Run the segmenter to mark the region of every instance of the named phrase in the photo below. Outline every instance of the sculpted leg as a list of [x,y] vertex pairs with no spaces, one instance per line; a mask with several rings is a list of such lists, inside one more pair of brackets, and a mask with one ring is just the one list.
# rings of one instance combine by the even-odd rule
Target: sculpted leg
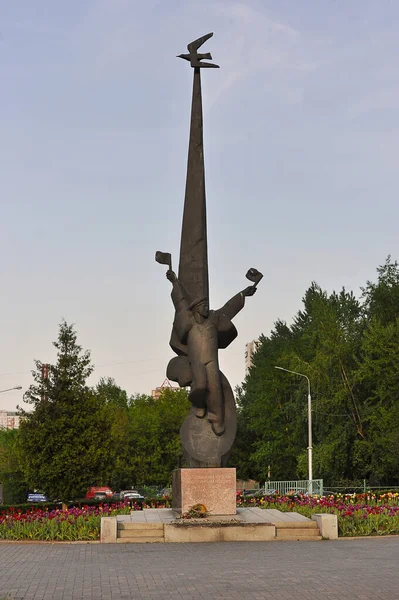
[[223,395],[219,370],[218,361],[211,361],[206,366],[206,372],[208,383],[208,394],[207,398],[208,414],[208,419],[212,426],[213,431],[217,435],[222,435],[225,429],[224,424],[224,408]]
[[193,406],[195,413],[198,418],[202,418],[206,415],[207,405],[206,399],[207,393],[207,375],[205,366],[201,363],[194,361],[191,364],[192,377],[191,390],[189,394],[189,399]]

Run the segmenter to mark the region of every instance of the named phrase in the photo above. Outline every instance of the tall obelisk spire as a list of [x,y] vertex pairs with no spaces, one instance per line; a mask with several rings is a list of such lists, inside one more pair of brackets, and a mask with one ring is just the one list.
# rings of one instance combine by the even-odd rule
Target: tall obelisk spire
[[[246,275],[254,285],[248,286],[233,296],[218,310],[209,310],[209,295],[206,204],[203,141],[203,125],[200,69],[218,66],[202,60],[212,60],[211,54],[198,54],[199,47],[214,34],[210,33],[188,45],[188,54],[179,56],[190,62],[194,72],[190,135],[180,254],[179,277],[172,269],[171,253],[157,252],[155,258],[158,263],[169,266],[165,276],[172,284],[172,297],[175,313],[170,345],[176,355],[168,362],[167,377],[183,387],[191,386],[188,397],[192,407],[180,430],[182,446],[187,465],[195,469],[226,467],[237,429],[236,409],[233,392],[229,383],[219,368],[218,350],[228,347],[238,334],[232,320],[244,306],[246,298],[253,295],[262,276],[256,269],[250,269]],[[173,498],[182,498],[183,479],[178,469],[174,471]],[[233,507],[235,505],[235,474],[229,492]],[[204,476],[202,490],[214,484]],[[181,510],[181,504],[177,499],[174,508]]]
[[198,54],[197,49],[214,34],[210,33],[187,45],[189,54],[178,56],[189,61],[194,70],[192,104],[189,147],[184,207],[181,240],[179,268],[178,278],[187,293],[188,299],[192,303],[205,298],[209,304],[209,289],[207,243],[206,202],[203,139],[203,126],[201,80],[200,68],[218,68],[218,65],[200,62],[204,59],[213,60],[210,53]]

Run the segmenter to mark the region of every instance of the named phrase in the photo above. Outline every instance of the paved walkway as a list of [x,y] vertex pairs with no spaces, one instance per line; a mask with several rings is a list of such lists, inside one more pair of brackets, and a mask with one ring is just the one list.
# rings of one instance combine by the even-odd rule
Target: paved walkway
[[399,537],[387,538],[330,541],[318,542],[279,542],[192,544],[127,544],[123,545],[77,544],[38,544],[0,543],[0,598],[10,600],[162,600],[166,599],[203,600],[226,599],[239,600],[289,600],[305,598],[311,600],[399,600]]

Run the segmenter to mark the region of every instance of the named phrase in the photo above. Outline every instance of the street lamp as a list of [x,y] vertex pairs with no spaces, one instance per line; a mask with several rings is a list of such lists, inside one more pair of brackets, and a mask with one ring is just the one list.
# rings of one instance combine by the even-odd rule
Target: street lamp
[[313,478],[312,469],[312,416],[311,411],[312,407],[311,398],[310,381],[308,377],[304,374],[300,373],[277,366],[274,368],[306,378],[308,385],[308,477],[310,484],[310,493],[313,494],[313,487],[312,482]]
[[0,393],[2,393],[15,390],[22,390],[22,386],[16,386],[14,387],[2,390],[0,390]]

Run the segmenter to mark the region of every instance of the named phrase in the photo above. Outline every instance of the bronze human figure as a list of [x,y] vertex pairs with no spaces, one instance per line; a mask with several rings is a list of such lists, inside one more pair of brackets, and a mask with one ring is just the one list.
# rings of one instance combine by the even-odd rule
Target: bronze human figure
[[168,270],[166,275],[173,285],[172,298],[176,312],[170,344],[173,350],[178,354],[187,356],[191,375],[189,374],[191,390],[189,395],[195,414],[199,418],[207,417],[215,434],[219,436],[225,432],[224,417],[224,405],[221,381],[219,370],[218,352],[219,348],[226,348],[237,336],[237,331],[231,320],[243,308],[246,296],[251,296],[256,292],[256,287],[252,286],[247,287],[228,301],[221,309],[215,311],[209,310],[207,298],[198,298],[190,303],[185,292],[176,275],[172,270]]

